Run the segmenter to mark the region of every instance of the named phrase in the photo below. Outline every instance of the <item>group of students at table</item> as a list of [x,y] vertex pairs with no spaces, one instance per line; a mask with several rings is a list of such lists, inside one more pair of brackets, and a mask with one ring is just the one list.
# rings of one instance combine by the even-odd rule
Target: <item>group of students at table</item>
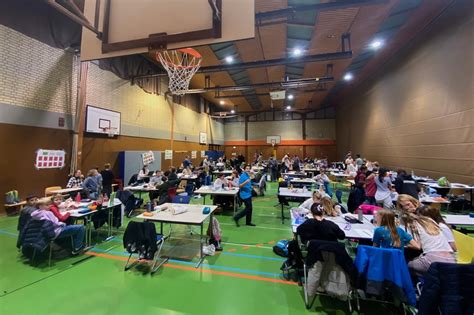
[[114,181],[115,177],[111,169],[111,165],[108,163],[106,163],[103,170],[99,172],[98,167],[94,167],[87,172],[85,179],[81,171],[82,170],[77,170],[71,175],[69,177],[66,187],[69,188],[83,188],[83,191],[87,198],[93,199],[97,199],[101,193],[105,194],[109,197],[112,192],[112,185]]
[[[410,269],[417,275],[425,275],[432,262],[439,262],[456,263],[455,253],[457,249],[452,231],[442,217],[438,209],[423,205],[416,199],[411,196],[402,194],[397,197],[397,211],[385,209],[379,210],[374,217],[375,225],[372,242],[373,246],[384,248],[393,248],[403,250]],[[329,196],[324,196],[318,191],[314,191],[313,197],[302,203],[300,207],[306,209],[308,219],[297,227],[296,233],[304,244],[310,240],[336,241],[345,239],[345,233],[333,222],[324,218],[327,217],[342,215],[340,206],[334,204]],[[292,254],[290,258],[298,258],[301,254],[296,239],[289,243],[289,250]],[[299,259],[293,259],[294,263],[298,264]],[[396,213],[398,211],[398,219]]]
[[23,229],[30,220],[45,221],[50,221],[54,235],[53,239],[60,239],[68,237],[72,237],[73,243],[72,254],[76,255],[85,250],[84,244],[85,226],[81,224],[74,224],[74,220],[70,217],[70,213],[65,211],[73,201],[69,199],[64,201],[62,195],[59,194],[52,197],[47,197],[39,198],[35,195],[28,196],[26,200],[27,204],[22,210],[19,221],[18,228],[21,234]]

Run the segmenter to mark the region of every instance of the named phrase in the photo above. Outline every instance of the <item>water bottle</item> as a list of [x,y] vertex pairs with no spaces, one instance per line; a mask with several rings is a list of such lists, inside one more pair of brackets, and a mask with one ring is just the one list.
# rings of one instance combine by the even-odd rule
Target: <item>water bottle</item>
[[358,220],[361,222],[363,222],[363,212],[361,208],[358,208]]
[[306,186],[303,186],[303,191],[304,193],[308,191],[307,190]]
[[147,204],[147,209],[149,212],[153,211],[152,204],[152,203],[150,200]]

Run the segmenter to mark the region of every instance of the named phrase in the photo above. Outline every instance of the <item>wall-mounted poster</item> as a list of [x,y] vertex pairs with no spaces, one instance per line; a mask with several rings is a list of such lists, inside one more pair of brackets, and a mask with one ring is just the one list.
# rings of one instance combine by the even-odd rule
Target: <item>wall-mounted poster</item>
[[191,151],[191,157],[192,159],[196,159],[197,157],[197,151]]
[[205,151],[201,151],[201,156],[202,158],[206,156],[206,155]]
[[165,150],[165,160],[171,160],[173,156],[173,151],[171,150]]
[[154,155],[152,151],[150,151],[142,153],[143,165],[148,165],[154,162]]
[[63,150],[52,150],[38,149],[36,152],[36,158],[35,165],[36,169],[52,169],[57,168],[62,169],[65,165],[65,158],[66,152]]
[[207,144],[207,133],[203,132],[200,132],[199,135],[199,143],[202,144]]

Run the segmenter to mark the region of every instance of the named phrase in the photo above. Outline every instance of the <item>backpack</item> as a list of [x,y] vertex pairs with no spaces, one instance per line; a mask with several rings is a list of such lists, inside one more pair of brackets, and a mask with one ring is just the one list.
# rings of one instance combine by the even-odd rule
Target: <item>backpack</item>
[[446,177],[442,177],[438,179],[438,185],[442,187],[450,187],[450,183],[447,179]]
[[6,193],[5,194],[5,204],[11,204],[18,203],[19,201],[18,195],[18,191],[14,190],[13,190]]
[[288,257],[288,248],[289,240],[279,240],[273,247],[273,252],[278,255],[284,257]]

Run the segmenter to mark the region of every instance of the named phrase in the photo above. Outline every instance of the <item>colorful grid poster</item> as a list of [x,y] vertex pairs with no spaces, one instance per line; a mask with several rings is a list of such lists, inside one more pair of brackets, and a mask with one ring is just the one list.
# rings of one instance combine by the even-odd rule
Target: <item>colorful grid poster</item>
[[65,165],[65,158],[66,152],[63,150],[52,150],[38,149],[36,152],[36,156],[35,167],[38,169],[53,169],[57,168],[62,169]]
[[143,165],[148,165],[154,162],[154,155],[152,151],[150,151],[142,153]]

